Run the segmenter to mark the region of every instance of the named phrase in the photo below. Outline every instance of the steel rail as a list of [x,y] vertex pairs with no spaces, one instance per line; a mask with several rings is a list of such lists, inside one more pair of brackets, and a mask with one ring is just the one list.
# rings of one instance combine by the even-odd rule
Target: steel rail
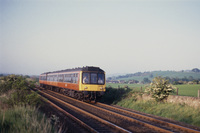
[[[50,95],[45,92],[38,90],[39,92],[48,97],[50,97],[50,98],[55,100],[71,108],[71,109],[79,111],[79,112],[89,116],[94,119],[95,119],[100,122],[104,124],[109,126],[110,127],[116,129],[121,132],[127,133],[131,133],[131,132],[116,125],[112,123],[102,119],[96,116],[81,109],[72,105],[61,100],[55,97]],[[61,95],[62,94],[56,93],[57,94]],[[64,96],[63,94],[62,96]]]
[[173,132],[166,129],[150,124],[146,122],[143,122],[143,121],[132,118],[116,113],[109,110],[108,110],[92,105],[85,102],[80,101],[70,97],[66,96],[62,94],[60,94],[56,92],[48,90],[49,91],[57,95],[68,98],[69,99],[77,102],[91,107],[91,108],[95,108],[95,109],[103,111],[113,115],[129,121],[135,123],[136,123],[143,126],[147,127],[151,129],[153,129],[160,132],[168,133],[172,133]]
[[96,105],[104,106],[108,108],[110,108],[114,110],[119,110],[117,111],[123,112],[127,114],[129,114],[133,116],[139,117],[145,119],[150,120],[154,122],[156,122],[160,124],[167,125],[174,128],[187,132],[192,133],[200,133],[200,131],[197,131],[197,130],[185,127],[172,123],[167,122],[154,118],[153,118],[149,116],[144,115],[137,113],[129,111],[119,108],[108,105],[98,102],[97,101]]
[[78,123],[79,125],[83,127],[89,131],[93,133],[98,133],[98,131],[97,131],[91,127],[80,120],[74,116],[64,110],[52,102],[45,98],[41,95],[39,93],[40,96],[44,101],[52,106],[64,114],[70,118],[74,121]]

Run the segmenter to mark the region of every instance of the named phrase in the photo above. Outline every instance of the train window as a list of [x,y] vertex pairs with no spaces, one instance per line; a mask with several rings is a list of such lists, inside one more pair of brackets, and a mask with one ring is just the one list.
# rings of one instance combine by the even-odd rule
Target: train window
[[105,75],[104,74],[100,74],[99,72],[98,77],[98,84],[104,84],[105,83],[105,79],[104,81],[105,78]]
[[91,84],[97,84],[97,73],[91,73]]
[[54,81],[58,82],[57,81],[58,79],[57,75],[54,75]]
[[73,82],[76,83],[77,83],[76,78],[76,74],[74,74],[74,77]]
[[[82,83],[85,84],[105,84],[105,75],[102,73],[83,73],[82,76]],[[78,78],[77,79],[78,81]]]
[[76,83],[78,83],[78,74],[75,75],[76,79]]
[[72,83],[76,83],[75,77],[72,77]]
[[64,75],[61,75],[61,81],[64,82]]
[[69,83],[72,83],[72,79],[73,81],[72,76],[70,73],[68,80]]
[[64,82],[64,73],[62,76],[62,82]]
[[58,75],[58,80],[59,82],[63,82],[63,75],[59,74],[61,75]]
[[72,75],[68,74],[65,74],[64,77],[64,82],[72,83],[71,82],[71,77],[70,76]]
[[83,84],[87,84],[91,82],[90,81],[89,78],[90,80],[89,75],[91,74],[87,73],[83,73],[82,77],[84,78],[82,78],[83,82],[82,80]]
[[64,82],[67,82],[67,74],[65,74],[64,77]]

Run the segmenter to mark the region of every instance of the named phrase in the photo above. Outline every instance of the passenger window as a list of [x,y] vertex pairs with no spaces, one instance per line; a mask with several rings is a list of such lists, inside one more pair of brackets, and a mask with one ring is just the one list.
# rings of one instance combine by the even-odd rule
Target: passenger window
[[55,74],[55,78],[54,78],[57,83],[58,80],[58,76],[56,75]]
[[68,78],[66,73],[64,76],[64,82],[67,82],[67,78]]
[[59,82],[63,82],[63,75],[59,75]]

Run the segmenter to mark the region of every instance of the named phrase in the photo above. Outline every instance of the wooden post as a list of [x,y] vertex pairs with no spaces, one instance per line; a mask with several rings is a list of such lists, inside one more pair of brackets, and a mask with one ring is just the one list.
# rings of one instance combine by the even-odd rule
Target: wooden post
[[180,88],[177,88],[177,92],[176,95],[178,95],[178,89]]
[[142,86],[140,90],[142,93]]
[[198,98],[200,98],[200,88],[198,91]]

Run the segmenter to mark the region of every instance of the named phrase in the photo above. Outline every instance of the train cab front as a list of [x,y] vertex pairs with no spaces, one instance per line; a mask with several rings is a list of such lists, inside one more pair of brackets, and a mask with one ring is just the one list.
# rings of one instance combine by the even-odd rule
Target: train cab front
[[105,72],[103,71],[86,71],[81,73],[81,81],[80,90],[83,91],[84,95],[84,99],[92,101],[96,101],[98,99],[103,95],[106,90],[105,87],[106,89],[105,78]]

